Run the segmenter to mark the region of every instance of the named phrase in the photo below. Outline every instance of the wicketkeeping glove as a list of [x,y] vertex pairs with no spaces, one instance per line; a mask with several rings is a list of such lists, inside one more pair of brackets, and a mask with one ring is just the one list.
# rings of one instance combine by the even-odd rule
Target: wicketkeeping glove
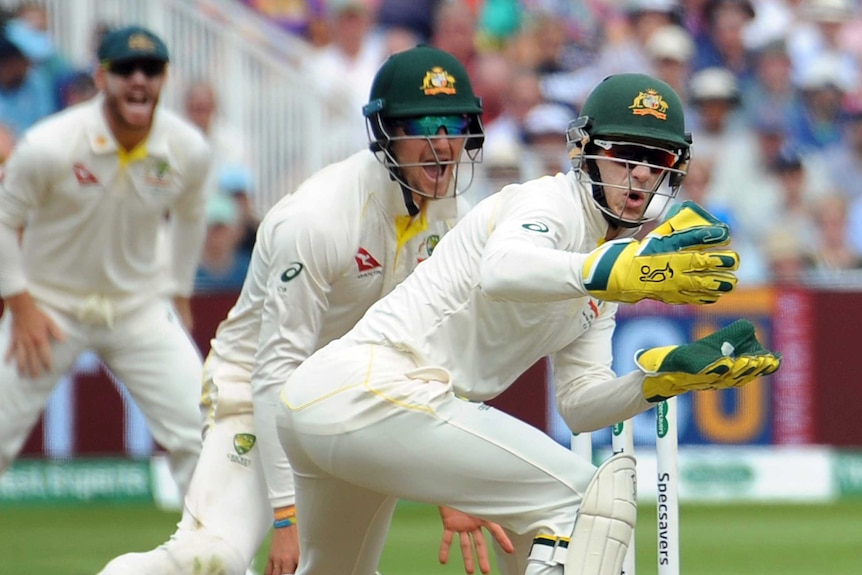
[[635,355],[635,363],[646,375],[643,385],[643,393],[648,402],[659,402],[688,391],[740,387],[761,376],[773,373],[780,367],[781,354],[766,350],[756,338],[754,325],[746,320],[739,320],[708,336],[689,344],[660,347],[638,351]]
[[586,289],[599,300],[633,303],[648,298],[671,304],[698,304],[713,303],[736,286],[737,279],[733,271],[739,266],[739,255],[733,250],[712,250],[731,241],[729,227],[693,202],[687,201],[671,211],[665,221],[642,240],[629,239],[609,241],[590,253],[582,269],[582,275]]

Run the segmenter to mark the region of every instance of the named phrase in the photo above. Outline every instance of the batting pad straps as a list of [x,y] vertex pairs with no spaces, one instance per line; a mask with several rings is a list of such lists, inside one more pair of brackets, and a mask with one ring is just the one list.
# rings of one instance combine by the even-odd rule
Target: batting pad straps
[[558,537],[547,535],[539,535],[533,539],[531,549],[528,557],[528,561],[533,562],[540,562],[549,565],[564,565],[566,561],[566,555],[569,544],[569,538]]
[[586,488],[570,542],[566,558],[564,575],[619,575],[633,534],[636,521],[636,480],[635,459],[630,455],[619,453],[606,460],[596,471],[590,483]]

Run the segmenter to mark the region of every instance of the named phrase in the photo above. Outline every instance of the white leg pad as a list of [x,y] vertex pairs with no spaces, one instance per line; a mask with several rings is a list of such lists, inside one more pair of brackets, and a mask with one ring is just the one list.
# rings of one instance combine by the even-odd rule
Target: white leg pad
[[569,542],[565,564],[564,575],[620,575],[624,559],[633,535],[636,522],[636,480],[635,459],[630,455],[620,453],[609,458],[598,468],[585,492],[573,533]]

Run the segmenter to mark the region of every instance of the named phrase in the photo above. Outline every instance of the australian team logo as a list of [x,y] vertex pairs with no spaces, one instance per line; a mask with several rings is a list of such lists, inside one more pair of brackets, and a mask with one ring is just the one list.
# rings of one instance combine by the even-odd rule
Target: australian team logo
[[427,71],[423,81],[422,89],[425,95],[429,95],[446,94],[451,95],[456,94],[455,78],[441,67],[435,65],[431,70]]
[[440,237],[436,233],[425,238],[425,253],[428,255],[425,257],[430,257],[434,252],[434,250],[440,242]]
[[668,104],[660,94],[654,89],[650,88],[644,92],[640,92],[638,96],[634,99],[633,104],[628,108],[633,110],[633,114],[641,116],[647,115],[651,115],[664,121],[667,117],[666,113],[668,108]]
[[148,171],[145,177],[145,180],[148,184],[156,186],[163,187],[169,184],[171,179],[171,171],[169,163],[164,160],[157,160]]
[[128,48],[134,51],[151,52],[155,51],[155,44],[151,38],[144,34],[134,34],[129,37],[128,44]]
[[248,454],[252,450],[256,442],[256,436],[248,433],[239,433],[234,435],[233,446],[236,453],[228,453],[227,456],[229,460],[245,467],[250,467],[252,460],[244,455]]
[[236,452],[240,455],[244,455],[252,449],[256,442],[256,435],[245,433],[239,433],[234,436],[233,445]]

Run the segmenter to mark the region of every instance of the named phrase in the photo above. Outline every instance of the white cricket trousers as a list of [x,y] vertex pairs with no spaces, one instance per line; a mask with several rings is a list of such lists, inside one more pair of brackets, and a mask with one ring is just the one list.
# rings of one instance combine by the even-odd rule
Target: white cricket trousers
[[[144,415],[154,439],[168,451],[171,471],[182,493],[187,490],[201,447],[201,421],[199,402],[202,373],[200,354],[167,300],[157,300],[141,310],[117,318],[113,329],[106,326],[83,323],[72,316],[53,309],[39,301],[38,306],[55,321],[65,334],[65,340],[52,342],[52,370],[35,379],[21,377],[14,362],[0,362],[0,437],[0,474],[10,466],[22,447],[59,379],[71,369],[79,355],[87,349],[95,352],[115,377],[123,383]],[[5,354],[10,342],[12,322],[11,314],[6,312],[0,320],[0,353]]]
[[[282,389],[277,425],[280,439],[293,467],[297,491],[297,516],[302,554],[298,575],[374,575],[396,502],[401,499],[448,506],[497,523],[517,534],[537,533],[568,538],[572,533],[582,496],[596,468],[532,426],[487,405],[456,398],[448,373],[440,368],[418,367],[409,356],[381,346],[348,346],[339,341],[317,353],[298,368]],[[563,573],[562,566],[528,564],[527,574]]]

